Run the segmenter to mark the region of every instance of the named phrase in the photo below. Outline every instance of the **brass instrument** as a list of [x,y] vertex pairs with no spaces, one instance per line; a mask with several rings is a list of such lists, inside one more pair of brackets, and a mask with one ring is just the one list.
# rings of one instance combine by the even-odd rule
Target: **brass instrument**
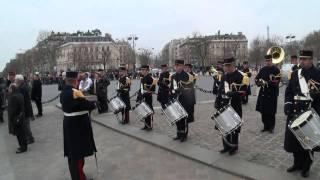
[[311,90],[320,91],[320,83],[316,81],[315,81],[312,79],[311,78],[308,82],[308,86],[309,86]]
[[285,54],[285,53],[282,47],[278,46],[272,46],[272,47],[268,49],[267,54],[268,55],[272,55],[272,63],[274,64],[278,64],[284,60]]

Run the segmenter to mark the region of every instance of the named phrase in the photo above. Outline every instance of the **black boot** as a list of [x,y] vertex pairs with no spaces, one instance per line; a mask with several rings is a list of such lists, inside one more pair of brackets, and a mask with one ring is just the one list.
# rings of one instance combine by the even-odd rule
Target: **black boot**
[[309,174],[309,170],[305,171],[303,171],[301,172],[301,176],[305,178],[309,177],[310,173]]
[[292,172],[297,171],[302,169],[296,165],[294,165],[292,166],[287,169],[287,172]]

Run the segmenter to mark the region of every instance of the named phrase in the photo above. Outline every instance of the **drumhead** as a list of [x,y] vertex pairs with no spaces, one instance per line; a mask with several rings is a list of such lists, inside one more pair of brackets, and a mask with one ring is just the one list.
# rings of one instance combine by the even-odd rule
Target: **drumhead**
[[291,127],[292,128],[298,127],[298,126],[302,125],[302,123],[306,122],[308,117],[312,114],[312,111],[307,111],[302,114],[292,122]]

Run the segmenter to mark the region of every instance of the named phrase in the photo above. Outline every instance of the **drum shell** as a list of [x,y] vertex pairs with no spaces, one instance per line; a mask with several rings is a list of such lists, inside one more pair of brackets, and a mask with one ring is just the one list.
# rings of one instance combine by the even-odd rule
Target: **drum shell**
[[181,104],[177,101],[174,102],[167,105],[166,109],[163,110],[166,116],[169,123],[169,125],[173,125],[180,120],[186,117],[188,117],[188,115],[187,113]]
[[153,110],[144,102],[143,102],[135,108],[134,111],[137,115],[138,117],[139,115],[139,119],[143,119],[152,114],[153,114]]
[[126,106],[122,100],[118,97],[116,97],[110,100],[110,105],[112,109],[115,114],[120,112],[121,111],[126,108]]
[[288,124],[288,127],[293,134],[297,139],[301,146],[306,150],[311,150],[318,147],[320,144],[320,118],[318,114],[313,110],[310,110],[311,114],[301,123],[297,126],[296,127],[292,127],[293,122],[297,120],[298,118],[304,114],[304,113],[301,114],[296,118]]
[[216,127],[219,129],[223,136],[225,136],[231,133],[236,130],[241,126],[243,121],[233,108],[231,106],[227,106],[219,110],[219,112],[214,115],[213,118],[216,123]]

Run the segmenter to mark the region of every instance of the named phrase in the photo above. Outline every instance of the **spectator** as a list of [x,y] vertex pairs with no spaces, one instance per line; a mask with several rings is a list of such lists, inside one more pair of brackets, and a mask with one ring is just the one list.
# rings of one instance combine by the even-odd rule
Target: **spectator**
[[31,94],[31,98],[35,103],[37,107],[38,111],[38,115],[37,113],[36,117],[41,117],[43,115],[42,112],[42,100],[41,102],[42,96],[42,85],[41,81],[39,77],[39,73],[37,71],[33,77],[32,88]]
[[15,82],[18,88],[18,91],[23,95],[24,99],[24,107],[25,121],[26,127],[27,143],[30,144],[34,143],[34,138],[32,134],[30,125],[30,121],[33,117],[33,112],[29,90],[28,84],[25,81],[23,75],[19,74],[18,73],[15,77]]
[[17,154],[22,153],[27,151],[27,142],[26,131],[27,129],[25,120],[24,105],[24,99],[23,95],[19,92],[15,83],[12,83],[9,87],[8,109],[8,121],[9,133],[17,136],[18,142],[20,147],[18,148],[16,152]]

